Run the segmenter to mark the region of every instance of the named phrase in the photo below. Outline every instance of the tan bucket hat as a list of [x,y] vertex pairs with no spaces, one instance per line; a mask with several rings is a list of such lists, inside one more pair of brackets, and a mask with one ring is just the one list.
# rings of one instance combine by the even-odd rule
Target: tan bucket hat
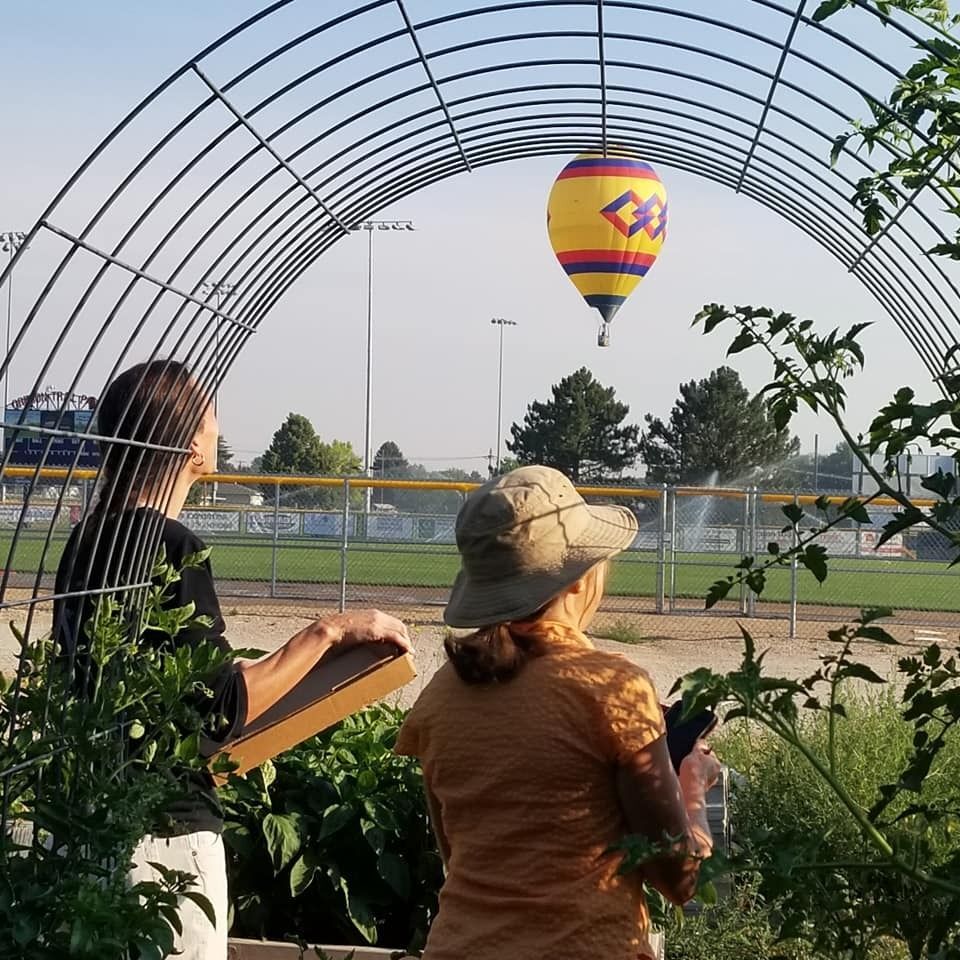
[[491,480],[470,494],[457,515],[455,532],[462,565],[444,613],[444,622],[453,627],[479,627],[528,617],[584,575],[593,566],[625,549],[634,540],[638,527],[636,518],[626,507],[588,505],[561,471],[541,466],[525,466]]

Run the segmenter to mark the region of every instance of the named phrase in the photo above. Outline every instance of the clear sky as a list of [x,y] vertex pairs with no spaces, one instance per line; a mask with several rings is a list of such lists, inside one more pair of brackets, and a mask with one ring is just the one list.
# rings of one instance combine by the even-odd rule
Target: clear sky
[[[497,334],[489,319],[498,315],[518,322],[505,333],[504,429],[561,377],[584,364],[616,391],[638,422],[647,412],[666,417],[681,381],[704,376],[724,360],[725,336],[702,337],[689,323],[705,301],[766,304],[814,318],[823,327],[875,320],[865,339],[869,369],[851,388],[851,424],[859,430],[898,385],[925,385],[930,379],[900,332],[867,292],[812,240],[751,200],[659,163],[657,167],[670,192],[671,232],[659,261],[615,320],[611,349],[596,348],[596,321],[554,261],[543,227],[546,198],[562,158],[508,164],[449,179],[381,213],[416,221],[415,234],[376,234],[375,289],[374,447],[388,438],[398,443],[408,457],[436,467],[452,464],[479,469],[496,438]],[[54,192],[112,124],[165,76],[203,46],[261,5],[259,0],[169,0],[153,4],[100,0],[46,0],[29,3],[2,0],[0,115],[0,229],[27,229]],[[323,437],[350,440],[359,452],[363,443],[366,258],[365,238],[356,234],[341,241],[284,298],[232,368],[220,396],[222,431],[242,460],[260,454],[289,410],[309,415]],[[831,427],[805,415],[795,425],[807,450],[817,432],[826,448],[837,440]],[[763,384],[766,367],[748,357],[734,362],[751,389]],[[30,386],[13,370],[11,388],[13,396]],[[418,0],[415,11],[434,10],[433,0]],[[719,0],[720,4],[742,9],[743,0]],[[88,389],[100,386],[93,368]]]

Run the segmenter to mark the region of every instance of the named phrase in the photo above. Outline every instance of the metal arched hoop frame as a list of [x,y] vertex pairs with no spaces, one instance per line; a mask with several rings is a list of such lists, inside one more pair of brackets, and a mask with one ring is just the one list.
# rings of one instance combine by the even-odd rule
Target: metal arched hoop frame
[[[70,395],[93,364],[113,378],[134,350],[153,358],[175,355],[189,363],[207,396],[214,392],[238,353],[304,272],[360,221],[438,181],[508,161],[586,151],[635,152],[656,164],[702,176],[766,206],[824,247],[871,292],[936,378],[959,342],[960,286],[952,268],[926,252],[953,234],[944,209],[956,203],[931,177],[911,192],[894,185],[898,203],[876,236],[867,235],[850,199],[858,183],[897,156],[895,147],[879,143],[871,156],[844,146],[832,165],[831,146],[869,106],[883,104],[903,70],[874,52],[869,35],[882,26],[902,54],[918,46],[938,56],[931,28],[908,18],[887,19],[865,0],[837,27],[812,21],[813,1],[740,0],[725,5],[729,19],[704,15],[691,0],[657,3],[632,0],[465,0],[452,12],[417,19],[413,0],[325,3],[323,21],[305,0],[276,0],[208,46],[164,80],[104,138],[49,204],[0,275],[0,284],[30,261],[41,278],[0,371],[28,378],[21,357],[30,337],[41,336],[50,349],[31,377],[30,393],[40,392],[51,370],[75,349],[70,382],[57,384]],[[29,482],[0,583],[0,606],[26,605],[29,631],[36,602],[52,600],[47,568],[58,517],[79,458],[69,465],[57,508],[50,518],[29,598],[12,596],[10,589],[30,505],[55,439],[72,431],[50,425],[30,429],[48,438],[42,459]],[[192,409],[175,444],[145,443],[158,457],[182,458],[201,410]],[[145,583],[156,529],[138,545],[125,585]],[[135,443],[90,432],[81,435],[138,455]],[[227,306],[214,291],[225,283],[234,292]],[[105,169],[112,187],[90,186]],[[948,157],[943,168],[960,173],[960,160]],[[919,143],[928,137],[901,119]],[[25,412],[7,428],[25,424]]]

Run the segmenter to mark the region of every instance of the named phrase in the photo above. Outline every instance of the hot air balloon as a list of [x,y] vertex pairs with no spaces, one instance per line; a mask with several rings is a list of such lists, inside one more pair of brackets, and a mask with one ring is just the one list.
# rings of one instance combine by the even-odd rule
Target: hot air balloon
[[609,326],[615,314],[656,260],[666,235],[667,203],[665,187],[650,164],[629,157],[582,154],[566,165],[556,179],[548,199],[547,222],[550,241],[559,262],[588,305],[597,309],[602,317],[598,345],[609,346]]

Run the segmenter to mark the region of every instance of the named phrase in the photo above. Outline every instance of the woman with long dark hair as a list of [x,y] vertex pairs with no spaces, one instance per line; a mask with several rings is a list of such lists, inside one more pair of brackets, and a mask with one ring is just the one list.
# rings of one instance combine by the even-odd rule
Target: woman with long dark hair
[[[92,511],[76,526],[64,550],[57,574],[54,631],[62,653],[75,665],[75,675],[83,675],[85,626],[101,593],[119,587],[118,596],[127,598],[132,613],[142,597],[134,585],[149,580],[158,547],[174,567],[205,549],[202,540],[177,520],[193,484],[217,468],[218,426],[210,398],[186,366],[174,360],[157,360],[132,367],[114,379],[100,400],[97,415],[98,433],[115,441],[103,443],[98,496]],[[308,625],[274,652],[254,661],[236,660],[210,681],[213,697],[204,701],[201,752],[209,756],[293,688],[328,650],[368,642],[391,642],[408,651],[409,641],[405,624],[377,610],[330,616]],[[183,777],[182,798],[168,811],[163,826],[142,841],[135,852],[132,881],[156,879],[151,861],[196,875],[200,891],[212,902],[216,916],[215,928],[190,900],[181,905],[183,932],[176,945],[185,960],[224,960],[227,954],[227,901],[225,855],[221,837],[222,817],[210,775],[193,772]],[[195,617],[207,617],[212,626],[183,629],[173,640],[174,647],[209,642],[223,651],[230,650],[209,560],[185,568],[165,606],[176,609],[194,603]],[[169,643],[169,639],[147,633],[140,643]]]
[[[664,719],[656,691],[647,673],[622,656],[595,649],[585,633],[603,597],[608,560],[635,540],[637,521],[626,508],[587,505],[566,477],[554,469],[523,467],[486,483],[467,498],[456,520],[456,537],[462,565],[443,618],[451,626],[470,630],[445,641],[449,661],[434,676],[403,723],[396,750],[421,759],[430,811],[447,872],[423,960],[641,960],[652,956],[643,879],[677,904],[693,896],[701,858],[710,855],[712,842],[705,812],[705,794],[719,774],[719,764],[702,740],[674,771],[666,743]],[[628,833],[641,834],[659,848],[640,871],[620,875],[623,856],[616,849]]]

